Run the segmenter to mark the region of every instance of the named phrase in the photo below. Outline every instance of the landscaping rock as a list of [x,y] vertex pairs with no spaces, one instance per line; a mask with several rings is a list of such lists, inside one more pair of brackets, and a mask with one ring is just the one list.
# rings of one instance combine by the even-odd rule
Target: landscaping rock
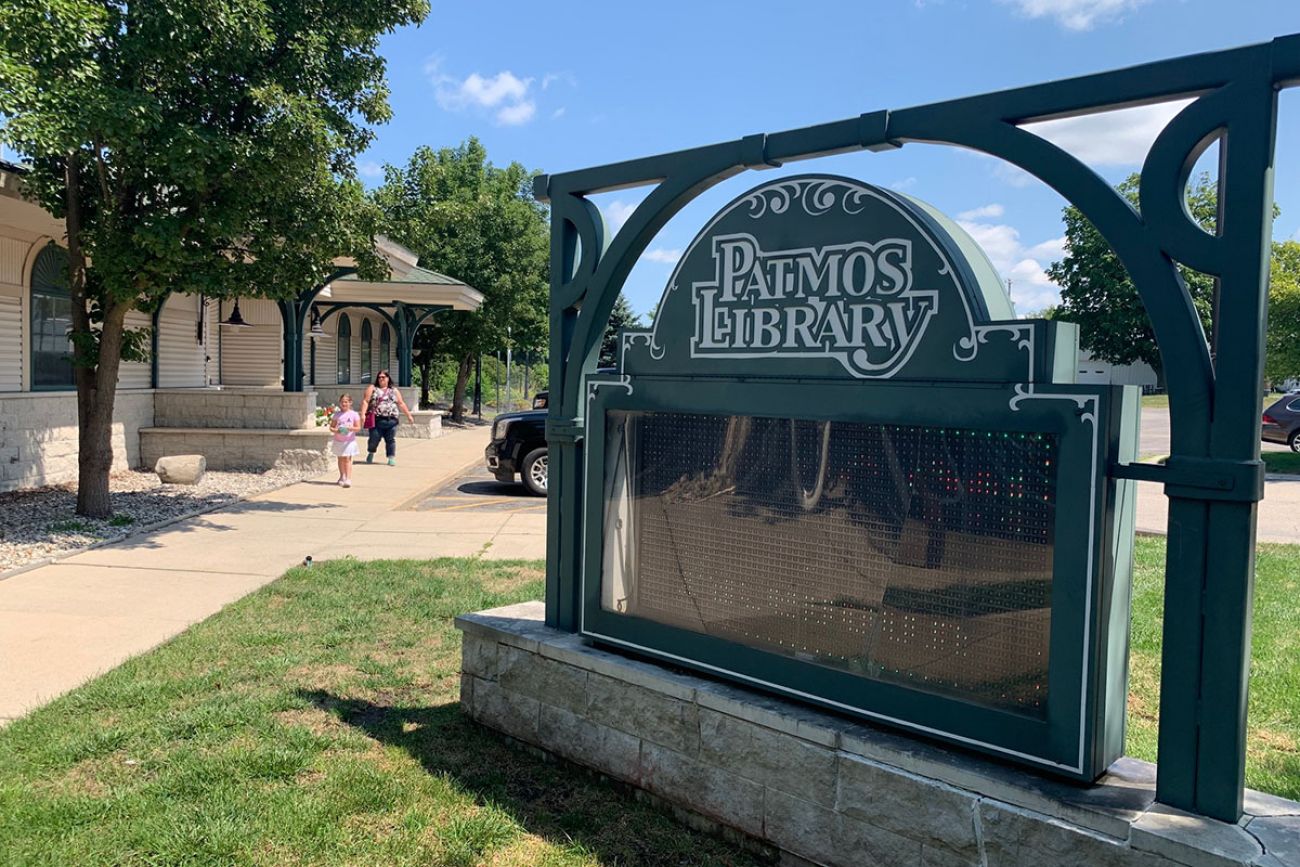
[[155,466],[155,471],[163,484],[179,484],[192,485],[197,484],[201,481],[206,470],[206,458],[201,455],[178,455],[162,457],[158,460]]

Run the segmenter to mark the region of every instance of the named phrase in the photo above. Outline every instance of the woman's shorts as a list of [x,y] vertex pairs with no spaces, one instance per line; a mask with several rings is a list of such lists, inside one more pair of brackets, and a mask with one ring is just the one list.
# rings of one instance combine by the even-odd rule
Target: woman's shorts
[[341,457],[356,456],[358,453],[357,441],[355,439],[344,442],[331,440],[331,453],[335,456]]

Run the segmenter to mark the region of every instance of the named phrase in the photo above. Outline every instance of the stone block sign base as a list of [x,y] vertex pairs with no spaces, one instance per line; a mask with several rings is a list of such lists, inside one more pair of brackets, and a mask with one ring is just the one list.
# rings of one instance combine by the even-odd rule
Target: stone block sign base
[[783,853],[788,862],[849,867],[908,865],[931,867],[1026,865],[1030,867],[1203,867],[1300,865],[1300,804],[1248,790],[1245,816],[1239,824],[1227,824],[1154,804],[1154,765],[1122,758],[1099,783],[1089,786],[1054,780],[958,750],[912,739],[792,702],[589,646],[576,636],[545,628],[542,603],[526,603],[458,617],[463,636],[462,707],[471,718],[511,737],[641,789],[718,827],[737,830]]

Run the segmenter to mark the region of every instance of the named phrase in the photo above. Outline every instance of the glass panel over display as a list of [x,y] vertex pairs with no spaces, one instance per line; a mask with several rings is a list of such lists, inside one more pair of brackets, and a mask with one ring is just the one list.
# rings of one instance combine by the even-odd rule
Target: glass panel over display
[[1042,719],[1047,705],[1058,442],[1051,434],[728,415],[611,411],[606,416],[604,549],[601,608],[887,682]]

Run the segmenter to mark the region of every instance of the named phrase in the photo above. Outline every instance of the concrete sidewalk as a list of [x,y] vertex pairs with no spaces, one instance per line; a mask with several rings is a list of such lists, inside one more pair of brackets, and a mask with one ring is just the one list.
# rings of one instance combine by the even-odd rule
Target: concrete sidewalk
[[480,555],[494,557],[545,558],[545,515],[527,522],[507,513],[463,518],[402,510],[481,459],[490,432],[484,427],[453,431],[434,440],[401,440],[398,466],[357,464],[352,489],[335,486],[336,472],[255,497],[232,506],[0,580],[0,725],[179,633],[311,557],[317,562],[344,556],[374,559]]
[[[1300,476],[1267,476],[1265,484],[1265,495],[1257,510],[1257,540],[1261,542],[1282,543],[1300,543]],[[1153,482],[1138,482],[1136,528],[1139,532],[1165,535],[1167,531],[1167,512],[1168,500],[1163,491],[1163,485]]]

